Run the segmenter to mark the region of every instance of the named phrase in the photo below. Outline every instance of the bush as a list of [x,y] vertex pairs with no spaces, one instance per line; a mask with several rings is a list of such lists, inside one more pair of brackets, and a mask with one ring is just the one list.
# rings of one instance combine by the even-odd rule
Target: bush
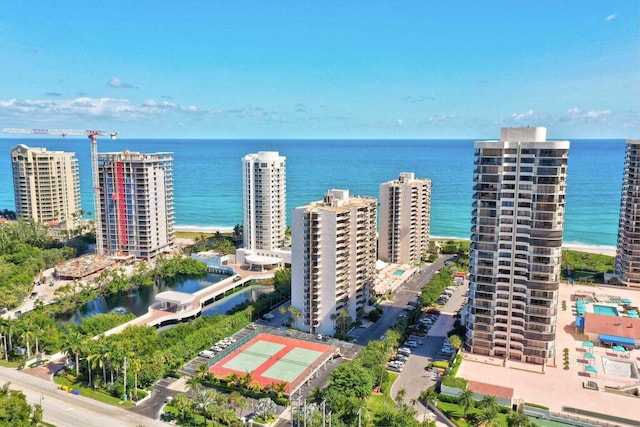
[[377,309],[369,312],[367,316],[367,319],[372,322],[375,322],[380,319],[381,316]]

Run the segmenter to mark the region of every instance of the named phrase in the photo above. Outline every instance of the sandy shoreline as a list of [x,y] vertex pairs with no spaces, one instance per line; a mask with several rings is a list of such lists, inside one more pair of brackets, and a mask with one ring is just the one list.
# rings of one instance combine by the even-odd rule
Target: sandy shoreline
[[179,232],[193,232],[210,233],[214,233],[218,232],[225,233],[233,232],[234,227],[213,226],[205,226],[183,225],[174,225],[174,231]]
[[[568,242],[563,244],[563,248],[566,249],[590,253],[612,256],[616,255],[616,246],[598,245],[591,245],[580,243],[574,243]],[[178,225],[174,226],[174,230],[180,232],[189,232],[212,233],[220,232],[225,233],[233,232],[234,227],[212,226]],[[444,240],[453,240],[457,241],[466,240],[468,241],[469,239],[441,236],[431,236],[432,239],[441,241]]]

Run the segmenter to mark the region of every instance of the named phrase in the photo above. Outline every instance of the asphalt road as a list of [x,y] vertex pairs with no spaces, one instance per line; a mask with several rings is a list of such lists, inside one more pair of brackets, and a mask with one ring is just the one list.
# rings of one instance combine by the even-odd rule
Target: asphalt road
[[357,333],[356,343],[363,346],[372,340],[379,339],[395,322],[400,315],[405,313],[403,310],[409,303],[415,301],[421,292],[421,288],[428,283],[437,271],[444,267],[444,262],[454,257],[452,254],[445,256],[440,256],[438,260],[431,264],[423,266],[413,277],[407,280],[403,286],[398,289],[394,296],[393,300],[385,302],[381,305],[384,311],[382,317],[368,328],[361,328]]
[[10,388],[22,391],[30,404],[42,403],[44,411],[43,420],[58,427],[81,427],[98,426],[120,427],[143,426],[147,427],[154,426],[166,426],[166,424],[140,415],[124,409],[102,403],[82,396],[78,396],[58,390],[56,384],[8,368],[0,367],[0,383],[11,382]]

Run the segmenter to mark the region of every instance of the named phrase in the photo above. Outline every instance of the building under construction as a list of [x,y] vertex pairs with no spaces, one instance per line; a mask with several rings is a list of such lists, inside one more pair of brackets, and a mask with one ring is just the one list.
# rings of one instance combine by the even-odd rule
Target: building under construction
[[148,154],[126,151],[115,153],[99,153],[98,158],[98,187],[100,206],[101,227],[97,231],[101,234],[104,255],[150,259],[163,252],[172,248],[174,241],[174,203],[172,170],[173,158],[172,153],[156,153]]

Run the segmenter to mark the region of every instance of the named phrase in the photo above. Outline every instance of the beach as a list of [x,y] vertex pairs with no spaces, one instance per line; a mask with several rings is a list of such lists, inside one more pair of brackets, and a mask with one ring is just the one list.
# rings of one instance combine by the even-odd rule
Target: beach
[[[610,256],[616,256],[616,246],[600,245],[591,245],[580,243],[570,243],[563,243],[563,249],[571,250],[596,254],[600,254]],[[217,232],[224,233],[228,233],[233,232],[233,227],[217,226],[203,226],[181,225],[175,225],[173,229],[177,232],[210,233],[212,234]],[[460,241],[466,241],[470,240],[457,237],[431,236],[431,239],[437,241],[445,241],[449,240]]]

